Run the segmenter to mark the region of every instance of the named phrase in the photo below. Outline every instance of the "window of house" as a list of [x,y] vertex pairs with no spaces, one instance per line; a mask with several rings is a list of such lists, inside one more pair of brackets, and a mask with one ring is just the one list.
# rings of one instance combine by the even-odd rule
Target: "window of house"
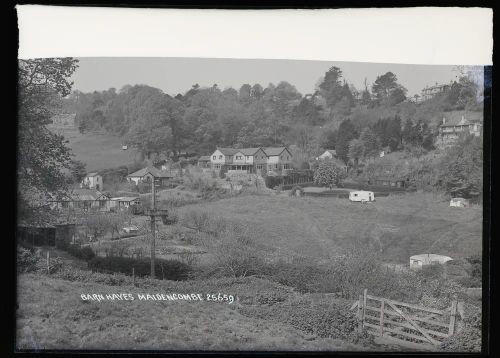
[[242,156],[236,156],[236,157],[237,160],[241,160],[242,158]]
[[359,196],[357,195],[359,194],[354,194],[355,197]]
[[224,157],[221,155],[219,155],[219,159],[222,159]]
[[213,159],[216,160],[216,156],[214,154]]

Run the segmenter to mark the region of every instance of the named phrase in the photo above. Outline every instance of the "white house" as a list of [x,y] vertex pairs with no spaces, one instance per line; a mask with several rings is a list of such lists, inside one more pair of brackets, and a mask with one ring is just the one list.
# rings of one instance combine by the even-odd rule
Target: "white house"
[[92,173],[88,173],[87,175],[82,181],[80,185],[80,188],[86,188],[91,189],[102,190],[103,186],[103,178],[98,173],[94,172]]
[[410,257],[410,268],[415,269],[419,269],[423,267],[424,266],[434,264],[443,264],[453,259],[452,258],[447,256],[446,256],[434,254],[421,254],[419,255],[415,255]]
[[355,202],[361,202],[363,203],[368,202],[375,201],[375,197],[373,192],[371,191],[351,191],[349,194],[349,200]]
[[336,157],[336,150],[326,150],[325,152],[320,155],[321,156],[316,157],[316,160],[331,159]]

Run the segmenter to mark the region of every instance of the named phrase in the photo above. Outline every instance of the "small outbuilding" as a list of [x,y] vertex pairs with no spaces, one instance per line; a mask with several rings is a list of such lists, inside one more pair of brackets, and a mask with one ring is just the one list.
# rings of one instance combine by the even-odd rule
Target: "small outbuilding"
[[435,264],[443,264],[451,260],[452,260],[452,258],[447,256],[435,254],[422,254],[418,255],[415,255],[410,257],[410,268],[413,269],[420,269],[424,266]]
[[450,207],[466,207],[470,206],[470,201],[467,199],[458,197],[456,198],[452,198],[450,201]]

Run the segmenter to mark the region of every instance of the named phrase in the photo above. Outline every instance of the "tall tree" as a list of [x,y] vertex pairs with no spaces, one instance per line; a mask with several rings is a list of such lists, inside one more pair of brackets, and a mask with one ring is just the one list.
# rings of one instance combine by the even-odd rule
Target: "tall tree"
[[349,142],[353,139],[355,139],[359,136],[355,128],[350,119],[345,119],[340,125],[338,129],[337,137],[336,150],[337,156],[342,159],[346,164],[349,159],[348,155],[349,151]]
[[391,72],[388,72],[385,74],[377,77],[372,87],[372,92],[376,100],[379,104],[386,103],[390,105],[397,104],[405,99],[405,95],[407,90],[397,82],[397,76]]
[[70,95],[72,83],[69,79],[77,67],[77,60],[70,58],[44,58],[46,59],[19,60],[18,85],[18,141],[19,149],[17,155],[18,203],[18,215],[20,219],[37,221],[43,219],[39,214],[39,202],[35,197],[57,195],[63,195],[66,188],[66,182],[63,170],[70,168],[71,164],[70,150],[65,146],[65,140],[62,136],[52,133],[47,127],[52,116],[56,114],[60,108],[60,98]]
[[327,106],[330,108],[330,112],[332,112],[336,105],[345,95],[342,82],[342,72],[340,68],[333,66],[326,72],[324,77],[322,81],[319,85],[319,89],[321,94],[326,101]]
[[380,144],[377,137],[373,131],[368,127],[367,127],[362,130],[362,131],[360,135],[360,140],[363,144],[364,150],[363,156],[366,157],[373,157],[377,156],[380,150]]

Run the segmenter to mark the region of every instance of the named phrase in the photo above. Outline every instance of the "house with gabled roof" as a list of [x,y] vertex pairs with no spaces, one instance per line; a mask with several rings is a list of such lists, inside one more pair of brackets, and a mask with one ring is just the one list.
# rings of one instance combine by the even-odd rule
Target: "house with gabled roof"
[[49,199],[49,204],[51,209],[71,209],[90,210],[90,209],[102,211],[108,211],[110,198],[108,194],[99,191],[95,189],[81,188],[71,189],[67,194],[60,198]]
[[287,147],[267,147],[263,149],[267,156],[267,168],[268,172],[280,172],[284,170],[292,169],[292,155],[290,151]]
[[130,174],[126,177],[129,182],[134,182],[137,186],[141,182],[151,182],[155,178],[159,178],[161,185],[165,184],[169,179],[174,178],[170,171],[163,170],[159,170],[153,166],[149,166]]
[[329,159],[335,158],[337,157],[336,150],[334,149],[330,149],[332,150],[327,150],[317,157],[316,156],[316,160]]
[[220,170],[224,167],[229,171],[237,171],[249,173],[256,173],[264,171],[281,171],[285,169],[291,169],[292,155],[288,148],[284,147],[269,147],[265,148],[259,147],[251,148],[217,148],[210,157],[212,168],[215,170]]
[[460,112],[451,112],[442,118],[442,122],[438,130],[439,132],[437,144],[439,147],[443,147],[454,144],[462,135],[468,135],[481,136],[482,132],[482,112],[470,112],[466,114],[460,114]]

